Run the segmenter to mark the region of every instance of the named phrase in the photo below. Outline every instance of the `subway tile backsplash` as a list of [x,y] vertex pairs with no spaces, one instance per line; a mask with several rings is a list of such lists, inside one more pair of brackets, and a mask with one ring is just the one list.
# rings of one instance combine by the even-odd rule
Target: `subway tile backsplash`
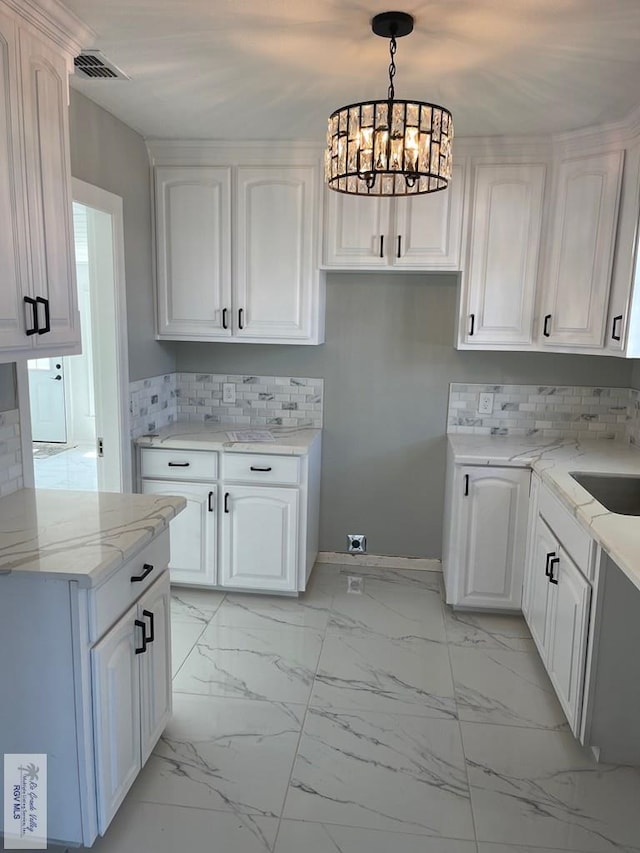
[[23,488],[23,475],[20,431],[19,410],[0,412],[0,496],[8,495]]
[[[130,387],[131,438],[135,438],[147,432],[154,432],[176,421],[223,423],[251,426],[264,426],[323,427],[323,379],[230,374],[176,373],[133,382]],[[222,402],[222,385],[229,382],[235,386],[236,398],[234,404]]]
[[[450,387],[447,432],[486,435],[540,436],[544,438],[564,438],[621,440],[640,444],[640,393],[631,389],[582,386],[538,385],[506,385],[452,383]],[[479,395],[486,392],[495,394],[493,413],[489,415],[479,414]]]

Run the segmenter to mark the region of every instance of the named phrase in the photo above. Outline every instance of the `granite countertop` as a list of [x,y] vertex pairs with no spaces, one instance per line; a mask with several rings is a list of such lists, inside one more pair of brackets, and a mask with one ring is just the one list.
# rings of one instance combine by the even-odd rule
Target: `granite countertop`
[[[136,441],[138,446],[155,448],[212,450],[228,452],[291,455],[305,455],[313,443],[321,434],[322,430],[314,428],[266,426],[254,427],[234,424],[178,422],[160,430],[156,433],[139,437]],[[227,431],[237,432],[246,430],[268,430],[276,440],[265,442],[246,442],[230,441]]]
[[571,472],[640,475],[640,452],[636,448],[620,442],[601,440],[579,442],[571,439],[541,440],[511,437],[448,435],[456,463],[531,467],[557,496],[609,555],[636,587],[640,590],[640,517],[621,515],[609,511],[571,477]]
[[18,571],[76,580],[83,586],[94,586],[136,553],[169,525],[170,520],[185,508],[186,502],[183,497],[38,489],[24,489],[0,499],[0,595],[2,588],[2,575]]

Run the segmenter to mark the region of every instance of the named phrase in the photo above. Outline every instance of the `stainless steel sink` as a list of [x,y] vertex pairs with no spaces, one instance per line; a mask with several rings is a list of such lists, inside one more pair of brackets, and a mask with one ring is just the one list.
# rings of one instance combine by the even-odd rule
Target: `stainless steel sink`
[[572,477],[601,504],[613,513],[632,516],[640,516],[640,475],[617,475],[570,472]]

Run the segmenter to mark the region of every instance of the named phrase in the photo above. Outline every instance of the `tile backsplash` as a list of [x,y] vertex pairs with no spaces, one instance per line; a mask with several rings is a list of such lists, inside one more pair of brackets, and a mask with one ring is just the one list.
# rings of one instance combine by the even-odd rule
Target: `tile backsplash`
[[[546,438],[611,439],[640,443],[640,393],[629,389],[580,386],[464,384],[453,382],[450,386],[447,432],[488,435],[540,436]],[[479,395],[486,392],[494,394],[493,413],[489,415],[479,414]]]
[[[228,374],[176,373],[133,382],[130,387],[131,438],[135,438],[147,432],[156,431],[176,421],[226,423],[250,426],[265,426],[322,427],[323,413],[323,379]],[[236,401],[232,404],[222,402],[222,385],[229,382],[235,386]]]
[[8,495],[23,488],[23,475],[20,431],[19,410],[0,412],[0,496]]

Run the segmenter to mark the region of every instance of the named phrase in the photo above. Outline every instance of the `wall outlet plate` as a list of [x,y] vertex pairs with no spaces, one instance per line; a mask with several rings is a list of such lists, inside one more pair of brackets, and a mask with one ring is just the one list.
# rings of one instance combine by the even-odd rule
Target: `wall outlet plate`
[[494,404],[494,393],[479,393],[478,412],[480,414],[490,414],[493,412]]
[[362,534],[347,534],[348,551],[351,553],[366,553],[366,536]]
[[362,594],[364,590],[364,578],[361,576],[347,576],[347,593],[356,594]]
[[227,403],[232,404],[236,402],[236,388],[234,383],[223,383],[222,394],[222,399],[223,403]]

